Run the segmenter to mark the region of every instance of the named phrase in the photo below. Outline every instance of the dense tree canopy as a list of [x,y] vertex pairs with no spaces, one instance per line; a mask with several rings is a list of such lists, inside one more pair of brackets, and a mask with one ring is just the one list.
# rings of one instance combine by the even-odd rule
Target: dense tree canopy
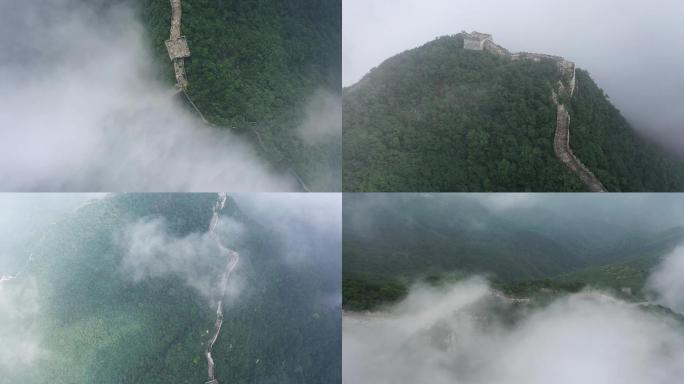
[[[23,326],[42,336],[40,346],[50,353],[41,358],[34,369],[17,372],[8,378],[9,382],[42,383],[203,383],[207,377],[207,362],[204,354],[209,333],[216,319],[216,305],[173,274],[147,277],[137,281],[129,277],[121,266],[124,252],[116,236],[130,224],[145,218],[163,218],[171,237],[180,237],[206,232],[216,198],[216,194],[134,194],[109,197],[84,207],[52,227],[33,251],[34,259],[25,274],[10,288],[33,293],[33,305],[40,309],[40,316],[27,320]],[[241,253],[241,260],[236,270],[242,287],[239,296],[224,300],[224,320],[219,339],[213,350],[217,377],[224,382],[326,383],[339,381],[340,367],[339,347],[340,339],[339,308],[317,299],[317,293],[326,292],[340,281],[331,281],[315,266],[297,267],[279,255],[279,242],[268,230],[245,216],[230,198],[223,212],[223,219],[244,225],[245,233],[240,243],[226,244]],[[217,255],[208,259],[215,265],[207,271],[206,279],[218,280],[225,267],[225,257]]]
[[[551,60],[536,62],[525,60],[515,61],[487,52],[463,50],[463,39],[459,35],[439,38],[423,46],[392,57],[373,70],[358,83],[344,90],[343,103],[344,161],[343,184],[346,191],[583,191],[585,186],[556,158],[553,150],[556,110],[551,99],[551,90],[559,75],[555,62]],[[681,171],[654,147],[639,138],[583,71],[578,73],[579,95],[572,103],[572,147],[580,158],[613,190],[668,190],[684,187]]]
[[507,210],[504,214],[489,208],[471,194],[460,195],[444,194],[389,194],[378,199],[375,193],[363,194],[349,194],[344,197],[343,222],[343,303],[347,310],[366,310],[403,298],[411,284],[419,281],[429,284],[460,280],[473,275],[488,277],[496,288],[509,294],[522,296],[542,290],[575,291],[586,285],[599,286],[619,291],[627,286],[637,295],[643,287],[654,266],[684,240],[684,227],[674,227],[659,231],[645,231],[626,219],[631,215],[592,215],[598,210],[585,203],[582,207],[588,212],[578,213],[576,208],[565,208],[564,213],[540,207]]
[[[339,190],[339,177],[324,174],[340,168],[341,150],[339,140],[329,140],[322,143],[310,143],[300,137],[297,130],[311,111],[310,105],[322,93],[334,99],[339,98],[341,79],[341,2],[337,0],[239,0],[183,0],[182,34],[187,37],[192,56],[185,62],[189,82],[188,93],[208,120],[251,140],[274,165],[296,170],[313,190]],[[168,38],[171,12],[168,0],[143,0],[141,10],[143,22],[147,25],[156,56],[170,84],[173,76],[163,42]]]

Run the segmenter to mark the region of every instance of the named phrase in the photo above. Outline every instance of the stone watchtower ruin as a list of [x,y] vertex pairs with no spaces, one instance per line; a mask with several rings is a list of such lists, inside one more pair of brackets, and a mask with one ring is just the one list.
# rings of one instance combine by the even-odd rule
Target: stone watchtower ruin
[[190,51],[185,36],[181,36],[181,0],[170,0],[172,9],[172,16],[170,34],[170,38],[165,43],[170,59],[173,62],[175,75],[178,87],[184,91],[187,87],[187,80],[185,76],[184,63],[184,59],[190,56]]
[[467,33],[466,31],[462,31],[461,34],[463,36],[464,44],[464,49],[469,50],[477,50],[481,51],[484,50],[487,41],[492,42],[492,35],[488,34],[481,33],[474,31],[471,33]]

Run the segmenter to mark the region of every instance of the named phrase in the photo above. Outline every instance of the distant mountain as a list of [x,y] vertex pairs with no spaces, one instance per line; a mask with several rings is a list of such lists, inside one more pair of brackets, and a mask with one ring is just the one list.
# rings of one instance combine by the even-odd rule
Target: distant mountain
[[[574,154],[600,181],[608,191],[670,191],[684,189],[684,164],[639,135],[627,122],[585,71],[571,69],[572,79],[563,77],[562,64],[572,64],[561,58],[534,54],[513,54],[490,42],[484,50],[465,50],[463,34],[440,38],[388,59],[358,82],[343,91],[344,172],[343,183],[345,191],[582,191],[588,188],[563,164],[554,151],[554,142],[558,113],[552,94],[570,115],[570,147]],[[558,91],[559,80],[566,89],[573,83],[572,97]]]
[[[567,205],[564,211],[541,206],[512,208],[503,213],[494,211],[479,199],[468,195],[440,195],[388,194],[382,199],[370,194],[345,195],[343,215],[343,274],[346,291],[343,296],[348,299],[351,291],[362,297],[401,297],[407,284],[422,279],[430,281],[474,274],[486,275],[492,280],[506,284],[506,288],[517,289],[520,282],[549,281],[575,288],[584,284],[602,285],[614,288],[631,287],[635,292],[641,288],[652,267],[664,256],[684,240],[684,228],[679,227],[661,231],[646,231],[629,222],[630,213],[607,215],[585,203],[583,212]],[[544,283],[535,286],[544,287],[550,284]]]
[[[300,126],[307,124],[307,115],[313,113],[317,124],[340,124],[328,109],[320,111],[322,100],[329,100],[323,107],[339,102],[341,85],[341,0],[270,0],[224,1],[202,0],[182,0],[182,12],[181,32],[187,39],[191,54],[185,65],[189,82],[188,94],[210,122],[242,135],[253,143],[274,166],[294,169],[312,190],[339,190],[340,174],[329,174],[340,168],[341,148],[338,134],[332,140],[308,141],[301,136]],[[149,32],[156,57],[170,84],[176,83],[164,43],[169,37],[171,10],[169,0],[144,0],[139,4],[143,21]]]
[[[32,260],[25,273],[3,286],[3,293],[30,298],[25,304],[35,310],[16,327],[23,332],[31,332],[25,339],[36,338],[46,355],[38,355],[34,369],[2,372],[3,382],[50,383],[201,383],[207,381],[207,362],[204,354],[208,338],[216,320],[216,304],[192,287],[216,282],[226,267],[226,255],[209,253],[213,248],[190,246],[190,242],[206,233],[218,197],[214,194],[132,194],[112,196],[89,204],[51,226],[41,241],[34,246]],[[229,197],[221,219],[245,229],[240,241],[222,240],[242,255],[236,272],[241,290],[223,305],[224,320],[219,339],[213,350],[217,378],[222,382],[339,382],[340,362],[335,352],[339,349],[339,310],[314,294],[335,291],[340,283],[327,278],[336,271],[323,270],[317,265],[300,269],[279,256],[280,240],[269,236],[269,230],[244,214]],[[198,252],[184,267],[169,273],[170,264],[180,262],[171,256],[156,255],[156,264],[145,264],[145,256],[136,254],[132,264],[140,269],[132,271],[122,267],[126,251],[119,240],[127,227],[141,220],[163,220],[168,242],[186,238],[175,244],[179,252]],[[142,250],[163,246],[158,238],[142,234]],[[182,277],[187,270],[200,267],[205,275],[190,281]],[[145,273],[144,279],[130,276],[137,273]]]

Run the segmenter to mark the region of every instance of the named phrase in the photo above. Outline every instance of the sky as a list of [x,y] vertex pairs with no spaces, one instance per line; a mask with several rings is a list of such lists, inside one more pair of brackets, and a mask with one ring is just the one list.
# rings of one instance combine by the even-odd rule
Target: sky
[[475,30],[492,34],[495,42],[513,52],[524,51],[559,55],[575,62],[580,68],[588,70],[599,86],[604,89],[616,107],[639,129],[672,149],[684,151],[684,109],[680,108],[684,79],[679,68],[684,60],[684,50],[680,49],[684,28],[681,18],[684,13],[684,3],[676,0],[649,1],[623,0],[554,0],[521,0],[517,1],[489,0],[468,1],[456,0],[344,0],[343,6],[343,86],[352,85],[370,70],[388,58],[405,50],[417,47],[440,36]]

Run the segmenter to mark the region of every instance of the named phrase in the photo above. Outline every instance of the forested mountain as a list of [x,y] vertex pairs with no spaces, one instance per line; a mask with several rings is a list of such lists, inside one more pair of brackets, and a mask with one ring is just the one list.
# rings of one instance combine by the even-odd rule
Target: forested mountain
[[612,288],[631,287],[636,294],[643,285],[652,267],[684,240],[684,227],[645,229],[634,220],[640,213],[630,211],[626,202],[595,201],[587,203],[587,199],[563,202],[562,196],[548,204],[514,207],[502,212],[492,208],[480,195],[426,195],[394,194],[378,197],[371,194],[345,195],[344,206],[343,273],[345,306],[371,306],[384,298],[395,299],[400,297],[412,282],[425,279],[431,281],[477,274],[486,276],[507,289],[516,290],[527,284],[540,287],[559,284],[576,289],[586,284],[601,285]]
[[[583,191],[585,187],[556,157],[553,145],[556,122],[556,108],[551,98],[552,90],[559,79],[557,64],[552,60],[513,60],[508,56],[486,51],[464,50],[461,34],[441,38],[388,59],[357,83],[343,90],[344,171],[343,182],[345,191]],[[643,138],[629,125],[585,71],[577,70],[576,91],[568,105],[571,117],[570,146],[577,156],[603,183],[609,191],[667,191],[684,189],[684,163],[666,154]]]
[[[341,82],[341,0],[228,0],[224,1],[202,0],[182,0],[182,32],[187,38],[192,55],[185,63],[189,84],[187,93],[210,122],[248,138],[274,166],[297,171],[312,190],[339,190],[341,154],[338,114]],[[169,84],[174,84],[173,73],[164,44],[169,37],[171,8],[168,0],[145,0],[140,3],[141,19],[148,29],[152,47],[161,71],[165,73]],[[305,124],[326,126],[314,128],[328,132],[308,139]]]
[[[215,294],[207,291],[226,268],[226,257],[204,241],[217,199],[216,194],[132,194],[111,196],[82,207],[56,223],[31,247],[32,261],[19,277],[2,285],[2,300],[12,297],[22,300],[20,315],[0,316],[7,328],[0,331],[18,334],[21,346],[33,341],[40,348],[32,351],[33,367],[16,369],[0,366],[0,382],[51,383],[199,383],[207,381],[206,345],[216,320]],[[323,247],[302,251],[303,262],[295,265],[282,256],[282,239],[241,211],[236,202],[229,198],[220,218],[229,226],[221,241],[241,255],[224,300],[224,319],[219,338],[212,351],[219,382],[310,383],[340,381],[339,345],[340,341],[339,306],[321,298],[339,291],[338,271],[328,269],[318,258],[328,251]],[[131,226],[142,230],[139,252],[128,260],[124,238]],[[150,226],[135,227],[141,223],[163,223],[163,235],[145,232]],[[16,353],[23,358],[27,351],[17,348]],[[169,254],[154,251],[165,248]]]

